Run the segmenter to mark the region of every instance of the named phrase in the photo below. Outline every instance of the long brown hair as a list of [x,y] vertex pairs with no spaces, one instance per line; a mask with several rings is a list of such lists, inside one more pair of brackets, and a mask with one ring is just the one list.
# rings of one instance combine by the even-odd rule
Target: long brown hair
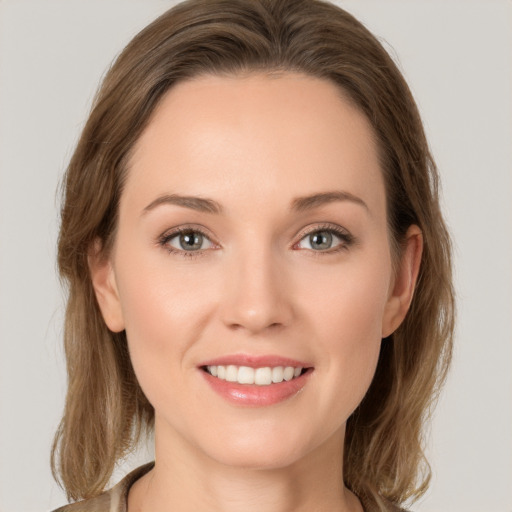
[[423,232],[424,248],[416,292],[405,320],[395,333],[383,342],[375,379],[361,404],[348,420],[344,456],[344,483],[359,496],[368,509],[386,510],[386,503],[398,504],[418,498],[428,486],[429,469],[422,450],[422,430],[450,363],[454,320],[454,301],[451,275],[450,240],[439,208],[437,171],[429,150],[416,104],[398,68],[374,36],[351,15],[332,4],[318,0],[190,0],[173,7],[139,33],[122,52],[105,77],[68,168],[63,185],[64,198],[58,252],[59,270],[69,289],[64,338],[68,372],[68,390],[63,418],[56,435],[52,452],[52,467],[71,499],[88,498],[98,494],[106,487],[116,462],[135,446],[144,430],[152,427],[154,412],[138,384],[130,362],[125,333],[110,333],[103,320],[91,285],[87,257],[92,244],[99,239],[107,255],[116,233],[117,212],[130,152],[162,96],[176,83],[202,74],[238,74],[250,72],[294,71],[333,81],[368,118],[377,137],[386,187],[390,237],[396,255],[409,225],[417,224]]

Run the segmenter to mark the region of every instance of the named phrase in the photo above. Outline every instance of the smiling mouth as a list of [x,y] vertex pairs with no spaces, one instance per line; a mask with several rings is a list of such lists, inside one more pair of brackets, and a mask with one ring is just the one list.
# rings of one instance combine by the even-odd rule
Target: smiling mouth
[[241,384],[264,386],[268,386],[272,384],[278,384],[284,381],[287,382],[296,379],[308,371],[308,368],[291,366],[259,367],[255,368],[246,366],[226,365],[208,365],[201,368],[210,375],[220,380]]

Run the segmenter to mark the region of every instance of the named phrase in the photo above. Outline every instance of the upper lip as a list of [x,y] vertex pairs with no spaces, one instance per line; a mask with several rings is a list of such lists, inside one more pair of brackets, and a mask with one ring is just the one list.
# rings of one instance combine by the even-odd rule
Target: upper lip
[[290,358],[277,355],[259,355],[237,354],[232,354],[218,357],[201,363],[198,367],[211,366],[226,366],[230,365],[239,366],[245,366],[254,368],[263,367],[274,367],[281,366],[285,367],[289,366],[307,368],[312,366],[309,363]]

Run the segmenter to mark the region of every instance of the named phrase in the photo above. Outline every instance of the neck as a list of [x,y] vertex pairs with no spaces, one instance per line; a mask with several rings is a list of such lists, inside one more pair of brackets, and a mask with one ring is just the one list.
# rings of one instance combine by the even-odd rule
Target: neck
[[361,512],[362,508],[357,498],[344,487],[342,466],[344,431],[334,433],[325,443],[302,458],[284,467],[259,468],[232,466],[221,463],[172,435],[157,421],[155,427],[155,468],[133,485],[129,497],[128,512],[147,510],[155,512],[190,512],[200,510],[208,510],[214,512],[262,512],[310,512],[315,510],[343,512]]

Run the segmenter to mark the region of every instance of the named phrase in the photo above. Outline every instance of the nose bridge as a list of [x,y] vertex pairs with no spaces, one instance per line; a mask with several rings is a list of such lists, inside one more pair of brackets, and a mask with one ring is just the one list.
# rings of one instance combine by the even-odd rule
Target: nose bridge
[[233,254],[227,270],[229,274],[227,288],[223,301],[223,320],[230,328],[244,328],[253,333],[259,332],[269,327],[288,324],[291,316],[291,304],[287,295],[286,275],[282,260],[270,244],[254,243],[249,243],[236,249]]

